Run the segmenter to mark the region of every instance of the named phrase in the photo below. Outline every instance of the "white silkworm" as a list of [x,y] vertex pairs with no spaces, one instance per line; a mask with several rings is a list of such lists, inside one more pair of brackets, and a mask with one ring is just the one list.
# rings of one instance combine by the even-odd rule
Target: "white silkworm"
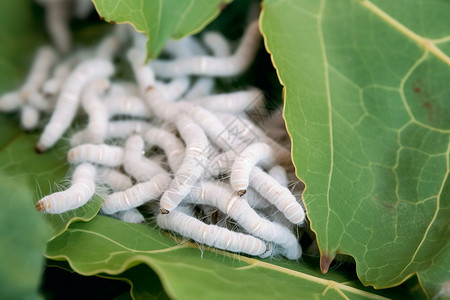
[[301,255],[301,248],[295,236],[285,227],[277,223],[273,223],[257,214],[244,199],[235,195],[231,189],[224,185],[212,182],[201,182],[192,191],[185,201],[197,204],[204,204],[216,207],[240,224],[246,231],[253,235],[261,238],[267,241],[273,242],[279,245],[283,248],[282,254],[290,259],[298,259]]
[[300,224],[304,222],[305,214],[303,209],[296,199],[287,188],[279,184],[275,179],[258,167],[254,167],[250,173],[250,180],[249,184],[260,194],[271,203],[275,205],[286,217],[291,222],[294,224]]
[[109,96],[104,99],[104,103],[106,107],[109,117],[112,117],[116,115],[123,115],[135,117],[140,118],[149,118],[153,116],[153,114],[145,104],[142,99],[136,96],[130,95],[123,95],[119,96]]
[[[126,138],[134,134],[141,134],[145,132],[152,127],[150,124],[144,121],[128,120],[122,120],[118,121],[112,121],[108,122],[107,133],[106,131],[105,140],[109,139],[120,138]],[[84,129],[73,134],[70,141],[70,145],[73,147],[86,143],[89,143],[88,136],[88,130]]]
[[42,92],[47,95],[51,96],[55,95],[59,93],[63,84],[69,75],[74,66],[78,60],[77,55],[73,55],[75,56],[70,57],[56,66],[53,72],[52,77],[46,80],[42,87]]
[[112,33],[109,34],[102,39],[96,49],[96,56],[100,58],[109,59],[107,60],[112,60],[116,54],[124,44],[127,36],[128,28],[128,24],[117,24],[114,28]]
[[207,171],[211,177],[215,177],[220,175],[223,174],[227,174],[231,172],[232,165],[238,154],[235,150],[229,150],[218,155],[211,159],[208,165],[207,170]]
[[23,105],[24,101],[19,92],[17,91],[14,91],[3,94],[0,98],[0,111],[7,112],[12,112],[16,111]]
[[83,108],[89,117],[89,121],[86,129],[89,142],[96,144],[100,144],[104,142],[107,130],[109,117],[106,108],[104,101],[100,98],[103,93],[109,88],[110,84],[109,80],[105,78],[99,78],[94,80],[87,84],[82,95],[81,103]]
[[185,156],[181,165],[175,173],[175,177],[170,184],[169,188],[165,191],[160,201],[160,210],[164,213],[168,213],[176,207],[190,191],[192,187],[202,175],[207,164],[206,150],[209,144],[208,140],[203,131],[194,121],[185,115],[180,115],[176,123],[177,128],[186,145],[186,149]]
[[124,152],[123,148],[117,146],[113,146],[104,144],[97,145],[91,144],[84,144],[73,148],[69,150],[67,156],[69,163],[75,164],[82,162],[90,162],[92,163],[110,167],[116,167],[121,165],[123,161],[123,156]]
[[144,223],[145,221],[144,217],[143,216],[139,211],[139,210],[135,208],[132,208],[124,211],[120,211],[118,214],[118,218],[123,221],[125,222],[138,224],[140,223]]
[[212,95],[201,98],[191,101],[194,104],[202,107],[209,110],[214,111],[234,114],[238,114],[242,112],[264,104],[264,94],[258,89],[254,88],[246,91],[241,91],[229,93]]
[[202,36],[202,40],[205,45],[211,50],[214,56],[219,57],[226,57],[230,55],[231,53],[230,43],[227,40],[221,33],[217,32],[205,32]]
[[97,179],[100,183],[105,184],[109,186],[114,190],[112,191],[122,191],[131,188],[133,184],[130,178],[126,175],[114,169],[108,168],[100,167],[98,168],[97,169]]
[[271,256],[270,248],[261,240],[250,235],[236,232],[214,225],[209,225],[202,222],[193,217],[188,215],[177,209],[166,215],[162,214],[158,215],[157,221],[159,226],[164,229],[175,231],[183,236],[191,238],[197,242],[203,244],[213,247],[233,252],[239,252],[251,255],[257,255],[263,257]]
[[145,182],[149,180],[157,174],[166,172],[159,164],[147,158],[143,157],[142,153],[144,152],[144,141],[141,136],[137,135],[129,137],[125,145],[123,160],[123,167],[126,173],[130,175],[135,178],[139,182]]
[[35,0],[45,7],[45,18],[47,31],[48,31],[52,40],[56,47],[61,53],[66,54],[69,52],[72,46],[72,40],[68,23],[69,15],[70,11],[70,1],[46,0]]
[[210,94],[214,88],[215,84],[214,79],[209,77],[200,77],[202,78],[198,78],[191,88],[187,91],[183,98],[183,99],[187,100],[191,100],[203,97]]
[[72,177],[72,185],[67,190],[54,193],[43,198],[36,203],[36,209],[40,211],[55,214],[61,213],[78,208],[86,203],[95,194],[95,182],[96,170],[94,166],[88,163],[84,163],[77,166]]
[[46,126],[36,146],[37,151],[42,152],[53,146],[59,138],[60,138],[70,125],[75,116],[78,106],[79,106],[80,94],[84,86],[90,81],[100,77],[109,77],[114,71],[114,67],[110,61],[99,59],[92,59],[83,62],[75,68],[68,77],[64,84],[49,123]]
[[268,174],[269,175],[278,182],[281,186],[286,187],[287,187],[288,183],[288,178],[285,170],[282,166],[278,165],[276,165],[269,169]]
[[191,36],[186,37],[179,40],[174,40],[170,39],[165,43],[164,51],[167,52],[174,57],[179,58],[183,58],[190,57],[196,55],[201,55],[206,53],[205,49],[202,46],[195,37]]
[[141,50],[134,48],[127,51],[127,58],[133,70],[136,80],[141,91],[143,93],[150,89],[154,86],[155,80],[154,74],[152,69],[148,66],[144,64],[145,57]]
[[176,59],[168,62],[164,61],[156,60],[152,62],[155,73],[159,76],[167,78],[189,75],[199,75],[218,76],[225,77],[238,75],[247,69],[252,62],[258,48],[261,38],[259,31],[257,22],[252,22],[246,30],[238,48],[232,56],[224,57],[200,56]]
[[40,114],[38,110],[34,107],[28,104],[26,104],[22,106],[21,111],[21,124],[24,130],[32,130],[36,128],[38,124],[39,120],[39,116]]
[[76,0],[75,2],[74,13],[75,17],[79,19],[83,19],[89,16],[90,13],[94,10],[94,6],[91,0]]
[[291,156],[291,152],[266,135],[262,129],[246,118],[233,116],[229,114],[217,114],[217,117],[222,120],[226,127],[235,127],[235,131],[239,132],[241,134],[245,134],[250,135],[245,138],[253,140],[256,138],[261,142],[267,143],[273,150],[276,157],[277,162],[285,167],[292,167]]
[[145,203],[156,199],[165,191],[171,180],[170,176],[166,172],[155,175],[153,178],[146,182],[136,184],[127,190],[110,194],[105,200],[102,207],[102,211],[107,214],[112,214],[116,212],[126,210],[137,207]]
[[173,79],[168,83],[164,83],[160,81],[156,81],[154,84],[155,88],[159,89],[163,98],[168,102],[172,102],[178,99],[186,92],[189,87],[190,83],[190,79],[186,76],[182,76],[184,77],[180,77]]
[[244,195],[249,184],[249,180],[250,174],[254,166],[259,163],[263,163],[265,165],[271,165],[275,163],[275,158],[273,149],[268,145],[264,143],[256,143],[249,146],[243,150],[233,163],[231,171],[230,179],[230,183],[233,188],[237,193],[240,196]]
[[171,170],[175,173],[179,168],[183,160],[185,153],[185,147],[183,143],[180,139],[170,132],[164,129],[158,128],[151,128],[146,131],[144,138],[147,143],[151,146],[157,146],[161,148],[165,153]]

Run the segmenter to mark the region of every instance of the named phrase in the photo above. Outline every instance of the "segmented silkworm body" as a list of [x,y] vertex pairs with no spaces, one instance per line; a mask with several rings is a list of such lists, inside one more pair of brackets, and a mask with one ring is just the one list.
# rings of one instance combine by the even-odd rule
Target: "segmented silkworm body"
[[278,208],[286,217],[290,221],[295,224],[300,224],[304,222],[305,214],[302,207],[288,189],[279,184],[275,179],[258,167],[254,167],[250,173],[250,185],[267,200]]
[[44,94],[52,96],[58,94],[65,80],[66,80],[78,59],[75,55],[62,62],[58,64],[55,68],[53,72],[52,77],[46,80],[42,87],[42,91]]
[[127,58],[130,63],[134,73],[136,80],[141,91],[145,93],[148,90],[154,85],[155,81],[154,73],[152,69],[143,63],[145,59],[143,52],[135,48],[131,48],[127,53]]
[[156,174],[150,181],[136,184],[127,190],[110,194],[105,200],[102,207],[103,212],[107,214],[112,214],[121,211],[137,207],[149,201],[155,200],[165,191],[171,180],[167,173]]
[[43,84],[47,78],[50,70],[55,63],[57,59],[57,55],[52,47],[44,46],[39,48],[33,63],[29,74],[21,90],[23,94],[24,98],[28,98],[30,92],[38,90]]
[[223,212],[236,221],[248,232],[267,241],[273,242],[279,245],[283,248],[282,254],[290,259],[298,259],[301,255],[301,249],[294,235],[285,227],[261,217],[256,213],[244,199],[237,196],[227,187],[213,182],[202,182],[194,188],[186,200],[198,204],[205,204],[214,206],[218,208]]
[[95,182],[96,170],[94,166],[87,163],[85,163],[78,166],[73,174],[71,187],[64,191],[54,193],[43,198],[36,203],[36,208],[37,210],[53,214],[57,214],[78,208],[86,203],[95,194]]
[[96,57],[112,60],[119,50],[123,45],[125,41],[128,28],[128,24],[117,24],[114,28],[112,33],[111,33],[102,39],[97,47],[96,52]]
[[249,146],[243,150],[241,154],[237,157],[232,166],[230,178],[230,183],[233,188],[240,196],[245,194],[247,188],[249,184],[249,180],[250,174],[254,166],[259,163],[263,163],[265,165],[270,165],[274,164],[275,160],[274,155],[272,148],[268,145],[264,143],[256,143]]
[[202,40],[205,45],[211,50],[214,56],[219,57],[226,57],[230,55],[231,53],[230,44],[222,34],[218,32],[207,32],[202,35]]
[[111,96],[105,97],[104,101],[108,115],[111,117],[118,115],[129,116],[140,118],[149,118],[153,116],[147,105],[145,105],[144,101],[138,97],[131,95],[124,95],[120,96]]
[[189,75],[189,74],[196,75],[221,76],[221,77],[234,76],[239,74],[248,68],[254,57],[258,48],[261,38],[259,31],[257,22],[252,22],[247,28],[239,46],[233,55],[228,57],[197,56],[190,58],[182,58],[173,60],[169,62],[155,60],[152,64],[156,74],[159,76],[166,78]]
[[88,139],[91,143],[98,144],[103,143],[106,135],[109,117],[106,109],[104,101],[101,99],[101,95],[109,88],[110,84],[108,79],[104,78],[99,78],[87,84],[82,97],[82,106],[87,113],[89,117],[89,121],[86,129],[87,131]]
[[69,163],[73,163],[88,162],[105,166],[112,167],[116,167],[121,165],[123,161],[123,156],[124,152],[123,148],[117,146],[113,146],[104,144],[97,145],[91,144],[83,144],[70,149],[67,156]]
[[28,104],[26,104],[22,106],[21,113],[21,124],[24,130],[31,130],[36,128],[38,124],[39,120],[39,116],[40,114],[38,110],[32,106]]
[[157,222],[160,227],[168,230],[172,230],[184,236],[191,238],[197,242],[228,251],[245,253],[251,255],[258,255],[265,258],[271,254],[270,250],[266,248],[266,244],[261,240],[250,235],[231,231],[225,228],[214,225],[208,225],[176,209],[169,214],[162,214],[158,215]]
[[53,146],[56,142],[63,134],[71,124],[75,116],[79,104],[81,91],[88,82],[100,77],[109,77],[114,71],[114,67],[110,61],[99,59],[94,59],[85,61],[76,67],[76,68],[69,76],[65,82],[53,113],[49,122],[46,126],[42,134],[36,147],[36,150],[42,152]]
[[98,168],[97,169],[97,181],[102,184],[105,184],[109,186],[114,190],[112,191],[122,191],[131,188],[133,184],[130,178],[126,175],[114,169],[108,168],[100,167]]
[[252,109],[258,106],[264,106],[264,97],[261,91],[257,89],[251,89],[247,91],[242,91],[230,93],[213,95],[201,98],[191,101],[194,104],[200,106],[205,109],[213,111],[236,114],[243,112],[243,111]]
[[180,139],[170,132],[164,129],[154,127],[147,130],[144,138],[147,143],[151,146],[155,145],[161,148],[165,153],[167,157],[168,163],[172,171],[175,172],[179,169],[183,160],[185,153],[185,147]]
[[3,94],[0,98],[0,111],[8,112],[12,112],[16,111],[23,105],[24,101],[18,91],[12,91],[14,92],[10,92]]
[[131,209],[119,212],[118,214],[118,218],[123,221],[125,222],[138,224],[140,223],[144,223],[145,221],[144,217],[143,216],[139,211],[139,210],[135,208],[131,208]]
[[161,93],[161,95],[166,101],[170,102],[174,101],[178,99],[188,90],[190,83],[190,79],[186,76],[183,77],[179,77],[172,80],[168,83],[164,83],[157,80],[154,84],[155,88],[159,89]]
[[186,149],[185,156],[181,165],[175,174],[174,178],[170,184],[169,188],[164,193],[160,201],[160,208],[162,213],[167,213],[174,209],[190,191],[192,187],[202,175],[207,163],[206,150],[209,144],[208,140],[203,131],[193,120],[186,116],[181,115],[176,123],[177,128],[186,145]]
[[144,149],[144,141],[141,136],[137,135],[129,137],[125,145],[125,149],[124,153],[123,164],[124,170],[133,177],[139,182],[145,182],[149,180],[157,174],[166,172],[159,164],[149,159],[142,156]]

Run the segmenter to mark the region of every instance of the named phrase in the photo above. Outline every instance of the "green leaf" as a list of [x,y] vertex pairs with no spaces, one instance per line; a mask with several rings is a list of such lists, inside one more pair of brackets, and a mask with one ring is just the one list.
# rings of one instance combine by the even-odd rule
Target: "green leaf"
[[[447,86],[450,81],[449,54],[450,3],[443,1],[373,1],[359,0],[331,1],[265,0],[261,27],[265,35],[267,49],[271,53],[281,81],[285,87],[285,118],[293,143],[293,159],[297,169],[297,175],[307,183],[304,198],[312,228],[316,232],[321,253],[321,265],[325,272],[337,252],[352,255],[356,261],[358,274],[364,284],[369,284],[380,288],[398,285],[413,274],[436,274],[434,285],[442,285],[448,278],[449,262],[441,267],[442,256],[448,257],[450,202],[449,154],[450,150],[450,91]],[[431,297],[436,289],[432,288],[428,290]]]
[[0,265],[0,299],[33,299],[37,298],[37,292],[44,260],[43,255],[46,246],[46,242],[50,234],[50,228],[31,204],[32,193],[23,187],[27,185],[27,181],[9,177],[2,172],[0,174],[0,190],[3,196],[1,202],[0,221],[0,255],[2,263]]
[[230,0],[207,0],[179,1],[175,0],[155,1],[133,0],[120,0],[116,1],[108,0],[93,0],[98,12],[106,21],[116,23],[131,23],[137,31],[146,33],[147,37],[147,56],[150,58],[156,58],[162,50],[167,39],[170,38],[179,39],[187,35],[190,35],[200,31],[219,14],[223,6],[232,1]]
[[[157,230],[147,225],[129,224],[99,215],[89,222],[72,223],[67,230],[48,244],[46,257],[55,260],[67,260],[73,270],[83,275],[106,274],[117,275],[128,269],[126,275],[121,275],[117,277],[128,276],[136,285],[138,295],[148,290],[145,280],[155,280],[141,276],[139,272],[147,273],[142,267],[129,269],[137,265],[144,263],[151,267],[158,275],[167,294],[173,298],[189,299],[201,297],[207,299],[248,299],[248,296],[266,298],[281,295],[285,298],[319,297],[324,298],[380,298],[380,296],[361,289],[361,285],[341,274],[335,273],[323,275],[318,270],[305,263],[273,259],[259,260],[212,249],[198,249],[198,245],[188,242],[178,244]],[[138,269],[138,273],[133,272]]]

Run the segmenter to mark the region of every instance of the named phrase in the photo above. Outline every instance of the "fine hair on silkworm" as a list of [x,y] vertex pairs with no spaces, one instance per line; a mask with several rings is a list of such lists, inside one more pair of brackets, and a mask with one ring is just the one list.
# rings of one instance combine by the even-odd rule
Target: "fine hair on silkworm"
[[277,207],[286,217],[290,221],[294,224],[302,224],[305,219],[305,214],[302,206],[297,201],[288,189],[280,184],[271,176],[258,167],[253,167],[250,173],[250,185],[262,196]]
[[70,149],[67,155],[68,162],[73,164],[83,162],[89,162],[95,164],[111,167],[116,167],[120,166],[123,162],[123,157],[124,151],[121,147],[104,144],[97,145],[91,144],[83,144]]
[[104,184],[112,188],[112,190],[116,192],[125,190],[131,188],[133,184],[131,178],[124,174],[114,169],[105,167],[97,167],[97,180],[100,184]]
[[84,163],[77,166],[72,176],[72,185],[67,190],[54,193],[43,198],[36,203],[36,209],[40,211],[53,214],[57,214],[78,208],[91,199],[95,192],[95,186],[96,168],[92,165],[88,163]]
[[109,77],[114,71],[114,67],[110,61],[99,59],[92,59],[83,62],[75,68],[64,83],[63,87],[50,120],[46,126],[36,146],[37,152],[42,152],[53,146],[68,128],[72,122],[76,114],[79,104],[81,91],[88,82],[100,77]]
[[109,117],[104,102],[101,98],[102,94],[109,88],[110,84],[109,80],[105,78],[99,78],[94,80],[87,84],[82,94],[82,98],[81,102],[83,109],[87,112],[89,119],[88,124],[86,128],[89,142],[96,144],[100,144],[104,142],[107,130],[108,122]]
[[112,214],[121,211],[137,207],[147,202],[157,200],[158,197],[165,191],[171,180],[170,176],[166,173],[161,173],[156,175],[146,182],[136,184],[130,188],[124,191],[114,193],[107,196],[102,206],[102,211],[106,214]]
[[145,147],[143,138],[138,135],[134,135],[129,137],[125,145],[123,160],[123,167],[126,173],[127,173],[137,180],[137,182],[145,182],[149,180],[157,174],[166,173],[166,171],[157,163],[143,156],[144,148]]
[[279,245],[283,248],[282,254],[290,259],[298,259],[301,255],[301,248],[295,237],[287,228],[272,222],[258,215],[243,198],[236,196],[231,189],[226,186],[211,182],[201,182],[193,189],[190,195],[186,199],[187,203],[200,204],[207,204],[218,208],[233,219],[248,232],[253,235],[261,238],[267,241],[273,242]]
[[[107,129],[105,137],[105,140],[112,139],[122,138],[126,138],[134,134],[142,134],[152,127],[149,123],[145,121],[135,120],[119,120],[117,121],[109,121],[107,125]],[[73,134],[70,140],[70,145],[73,147],[86,143],[89,143],[88,130],[84,129]]]
[[174,177],[168,188],[164,193],[160,201],[160,208],[162,213],[168,213],[177,206],[190,191],[192,187],[199,179],[202,175],[207,164],[208,159],[205,151],[209,144],[208,140],[202,129],[189,117],[181,115],[176,123],[177,128],[186,145],[186,149],[185,156],[180,167],[175,173]]
[[229,93],[212,95],[196,99],[191,101],[194,104],[208,110],[214,111],[234,114],[238,114],[246,110],[250,110],[255,107],[263,105],[264,101],[264,96],[260,90],[255,88],[253,88],[246,91],[241,91]]
[[135,208],[132,208],[127,210],[118,212],[118,218],[123,221],[129,223],[134,223],[136,224],[145,223],[145,219],[143,215],[139,212],[139,210]]
[[238,75],[248,68],[256,53],[261,39],[261,36],[259,32],[258,24],[255,20],[246,29],[238,47],[233,55],[226,57],[198,56],[176,59],[168,62],[166,61],[155,60],[152,64],[156,74],[161,77],[168,78],[189,75],[203,75],[223,77],[234,76]]
[[161,148],[165,153],[171,170],[175,172],[179,169],[183,161],[183,158],[185,154],[185,147],[182,141],[172,133],[164,129],[155,127],[147,130],[144,136],[145,141],[151,146],[157,146]]
[[270,256],[271,254],[270,248],[264,242],[257,238],[250,235],[232,231],[215,225],[208,225],[197,219],[184,213],[177,208],[169,214],[159,214],[157,220],[158,224],[161,228],[174,231],[184,236],[191,238],[197,242],[203,244],[213,247],[233,252],[244,253],[264,257]]
[[230,183],[233,188],[237,193],[240,196],[244,195],[249,184],[250,174],[254,166],[255,166],[259,163],[270,166],[274,164],[275,162],[274,154],[272,148],[268,145],[264,143],[256,143],[250,145],[241,152],[234,162],[232,166],[230,177]]

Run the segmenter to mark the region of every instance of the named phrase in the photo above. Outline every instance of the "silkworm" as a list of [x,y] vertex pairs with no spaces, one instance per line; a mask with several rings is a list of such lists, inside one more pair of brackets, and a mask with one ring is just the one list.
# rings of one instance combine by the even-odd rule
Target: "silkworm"
[[117,115],[123,115],[130,116],[138,118],[149,118],[153,117],[153,114],[143,100],[136,96],[130,95],[121,95],[117,96],[109,96],[104,98],[104,103],[108,114],[110,118]]
[[243,150],[233,163],[230,176],[230,183],[233,188],[237,193],[240,196],[244,195],[249,184],[249,180],[250,174],[255,165],[259,163],[262,163],[269,166],[275,163],[274,151],[270,146],[264,143],[256,143],[249,146]]
[[129,137],[125,145],[123,160],[123,167],[126,173],[127,173],[133,177],[139,182],[145,182],[149,180],[157,174],[166,172],[159,164],[153,161],[142,156],[142,154],[144,151],[144,141],[142,137],[138,135],[134,135]]
[[143,216],[139,211],[139,210],[135,208],[132,208],[127,210],[118,212],[118,218],[123,221],[125,222],[138,224],[140,223],[144,223],[145,221],[144,217]]
[[259,89],[254,88],[246,91],[241,91],[229,93],[212,95],[201,98],[191,101],[194,104],[202,107],[209,110],[214,111],[234,114],[238,114],[246,110],[250,110],[255,107],[263,105],[264,101],[264,97],[262,93]]
[[105,184],[109,186],[114,190],[112,191],[122,191],[132,187],[133,184],[130,178],[126,175],[114,169],[103,167],[98,167],[97,170],[97,181],[100,183]]
[[36,209],[40,211],[53,214],[57,214],[78,208],[88,202],[95,193],[95,182],[96,170],[94,166],[88,163],[83,163],[76,168],[72,176],[72,185],[67,190],[54,193],[43,198],[36,203]]
[[42,91],[45,95],[52,96],[57,95],[60,91],[63,85],[63,84],[78,61],[79,60],[78,55],[73,55],[57,65],[53,71],[52,76],[46,80],[42,86]]
[[172,102],[180,98],[188,89],[190,84],[190,79],[186,76],[182,76],[184,77],[179,77],[171,80],[169,83],[165,83],[160,81],[156,81],[154,84],[155,88],[159,89],[161,93],[161,95],[166,101],[171,102]]
[[110,61],[99,59],[92,59],[83,62],[75,68],[64,83],[63,87],[50,120],[43,132],[36,147],[37,151],[42,152],[53,146],[59,138],[60,138],[70,125],[75,116],[80,100],[80,94],[84,86],[89,82],[100,77],[109,77],[114,71],[114,67]]
[[206,53],[206,52],[202,45],[198,41],[195,37],[191,36],[186,37],[179,40],[168,39],[163,50],[168,53],[172,56],[178,58],[183,58],[190,57],[196,55],[201,55]]
[[198,78],[192,86],[186,93],[183,98],[185,100],[194,100],[198,98],[204,97],[207,95],[211,94],[212,90],[214,89],[215,83],[213,78],[207,77],[200,77],[202,78]]
[[121,165],[123,161],[123,148],[117,146],[113,146],[104,144],[97,145],[91,144],[84,144],[73,148],[69,150],[67,156],[69,163],[73,164],[83,162],[88,162],[105,166],[112,167],[116,167]]
[[154,74],[152,69],[148,66],[143,63],[145,59],[144,54],[138,48],[133,48],[127,51],[127,58],[133,70],[136,80],[141,91],[143,93],[150,89],[154,86],[155,80]]
[[3,94],[0,98],[0,111],[7,112],[12,112],[16,111],[23,105],[24,101],[19,92],[17,91],[14,91]]
[[103,38],[98,45],[96,49],[96,57],[101,58],[112,60],[117,53],[124,44],[127,37],[128,25],[126,24],[117,24],[113,29],[112,33],[109,34]]
[[275,179],[258,167],[253,167],[250,173],[250,179],[249,184],[260,194],[271,203],[275,205],[286,217],[290,221],[294,224],[302,224],[305,218],[305,214],[302,207],[288,189],[279,184]]
[[238,252],[265,257],[270,256],[271,252],[269,246],[259,239],[249,235],[232,231],[215,225],[209,225],[176,209],[167,215],[159,214],[157,220],[158,225],[163,229],[172,230],[186,237],[191,238],[197,242],[203,244],[213,247],[233,252]]
[[99,78],[87,84],[82,95],[81,99],[81,103],[83,108],[88,115],[89,119],[88,124],[86,129],[89,142],[96,144],[100,144],[104,142],[107,130],[109,116],[107,112],[105,104],[101,97],[110,86],[109,80],[105,78]]
[[232,165],[238,154],[235,150],[230,150],[225,152],[224,152],[212,158],[209,163],[206,171],[210,174],[211,177],[215,177],[220,175],[223,174],[230,174]]
[[146,103],[158,118],[165,121],[175,123],[179,116],[184,113],[188,111],[191,107],[191,105],[185,101],[175,102],[169,102],[165,100],[161,91],[157,88],[153,88],[146,91],[145,97]]
[[285,227],[270,221],[258,215],[243,198],[236,196],[228,186],[212,182],[200,182],[185,200],[189,203],[210,205],[218,208],[223,212],[242,226],[246,231],[255,236],[280,245],[283,249],[282,254],[290,259],[298,259],[301,255],[301,248],[293,234]]
[[28,104],[40,111],[48,111],[51,109],[51,105],[49,101],[38,91],[30,92],[27,103]]
[[205,151],[209,144],[208,140],[202,129],[191,119],[185,115],[181,115],[176,123],[177,128],[186,145],[186,149],[185,156],[180,167],[175,173],[174,178],[160,200],[160,210],[164,213],[168,213],[176,207],[190,191],[192,187],[202,175],[207,164],[208,159]]
[[252,62],[258,48],[261,38],[259,31],[257,22],[255,21],[250,24],[246,30],[237,49],[233,55],[228,57],[200,56],[176,59],[168,62],[166,61],[156,60],[151,63],[156,74],[161,77],[168,78],[189,75],[203,75],[225,77],[238,75],[247,69]]
[[151,146],[157,146],[161,148],[166,154],[169,166],[172,171],[175,172],[179,169],[183,161],[185,154],[185,147],[183,143],[180,139],[170,132],[164,129],[154,127],[147,130],[144,136],[145,141]]
[[256,137],[259,142],[263,142],[267,144],[272,148],[276,158],[276,161],[284,167],[287,168],[292,168],[291,156],[291,152],[266,135],[262,129],[246,118],[233,116],[229,114],[216,114],[219,119],[221,119],[226,127],[235,127],[235,131],[239,132],[241,134],[247,134],[247,139],[255,140]]
[[47,31],[48,31],[52,40],[56,47],[61,53],[66,54],[69,52],[72,46],[72,40],[68,23],[69,16],[70,2],[66,1],[50,0],[37,0],[35,1],[46,7],[45,8],[45,18]]
[[94,10],[94,6],[92,2],[89,0],[76,0],[75,3],[74,12],[73,12],[76,18],[81,19],[87,18],[89,14]]
[[32,130],[36,128],[38,124],[39,120],[39,116],[40,114],[38,110],[32,106],[28,104],[22,105],[20,119],[21,117],[21,125],[24,130]]
[[171,180],[170,176],[166,172],[155,175],[153,178],[146,182],[136,184],[130,188],[124,191],[114,193],[107,196],[102,206],[102,211],[107,214],[112,214],[116,212],[126,210],[137,207],[145,203],[156,199],[165,191]]
[[217,32],[211,32],[205,32],[202,36],[202,40],[205,45],[211,50],[214,56],[219,57],[226,57],[230,55],[231,53],[230,43],[227,40],[221,33]]
[[[134,134],[141,134],[145,132],[152,127],[150,124],[144,121],[130,120],[120,120],[118,121],[109,121],[107,125],[107,129],[105,137],[105,140],[119,138],[126,138]],[[88,134],[88,130],[84,129],[73,134],[70,140],[70,145],[73,147],[86,143],[89,143]]]

